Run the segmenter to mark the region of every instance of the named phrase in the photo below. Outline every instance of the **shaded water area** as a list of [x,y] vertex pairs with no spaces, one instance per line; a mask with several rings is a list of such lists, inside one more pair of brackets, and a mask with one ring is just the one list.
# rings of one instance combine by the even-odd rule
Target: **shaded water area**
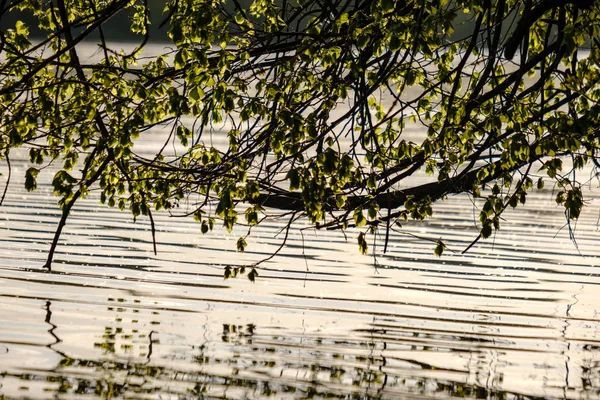
[[[273,221],[256,230],[245,255],[234,252],[236,236],[219,229],[203,236],[197,224],[188,219],[156,215],[158,255],[154,257],[148,222],[100,205],[96,199],[86,199],[76,207],[64,232],[52,274],[41,269],[59,214],[48,186],[28,195],[15,183],[0,210],[0,394],[0,398],[63,399],[331,398],[352,399],[482,398],[487,399],[548,398],[598,398],[600,394],[600,318],[598,314],[600,274],[596,266],[600,252],[597,245],[598,191],[588,190],[589,207],[576,224],[577,249],[569,238],[562,210],[553,204],[551,189],[533,193],[525,207],[506,213],[507,221],[495,239],[479,243],[466,255],[460,253],[476,236],[476,209],[467,197],[457,195],[437,205],[433,218],[422,224],[406,224],[406,231],[434,239],[444,235],[450,248],[441,259],[433,256],[433,243],[392,232],[388,252],[382,255],[382,237],[376,247],[377,258],[359,255],[353,232],[346,241],[341,233],[293,229],[282,254],[261,266],[256,284],[242,278],[223,280],[223,266],[257,261],[273,252],[283,238],[278,234],[284,222]],[[22,176],[25,170],[14,160],[13,176]]]

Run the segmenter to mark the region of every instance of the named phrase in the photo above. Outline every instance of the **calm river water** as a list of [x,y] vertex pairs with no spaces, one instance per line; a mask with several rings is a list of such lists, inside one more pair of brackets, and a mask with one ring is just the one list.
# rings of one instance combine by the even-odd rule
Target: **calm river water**
[[[406,231],[432,239],[444,236],[450,249],[440,258],[433,256],[433,244],[404,234],[392,233],[388,253],[382,256],[382,238],[377,245],[377,258],[359,255],[354,232],[346,240],[341,233],[294,229],[282,254],[261,266],[256,284],[242,278],[223,280],[223,269],[226,264],[239,265],[266,257],[279,245],[282,222],[272,221],[254,232],[245,255],[234,251],[237,237],[219,229],[205,236],[192,220],[156,214],[158,255],[153,254],[148,220],[132,221],[130,215],[99,205],[96,199],[86,199],[77,205],[63,234],[52,274],[41,269],[60,213],[48,186],[41,185],[38,192],[27,194],[19,182],[13,184],[0,211],[0,399],[193,399],[216,398],[241,399],[418,399],[429,398],[514,399],[550,398],[569,399],[600,398],[600,288],[598,215],[600,195],[594,180],[587,188],[588,207],[576,225],[577,248],[570,239],[562,210],[554,204],[552,188],[531,194],[525,207],[507,212],[504,226],[494,239],[481,242],[464,255],[460,253],[476,236],[477,209],[466,196],[454,196],[434,208],[434,218],[421,224],[406,224]],[[14,159],[13,176],[24,176],[24,163]]]

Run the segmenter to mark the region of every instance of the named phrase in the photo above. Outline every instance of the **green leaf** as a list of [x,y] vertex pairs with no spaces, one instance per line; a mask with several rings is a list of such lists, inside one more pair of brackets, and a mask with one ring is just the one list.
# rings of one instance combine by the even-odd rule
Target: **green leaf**
[[237,242],[237,250],[240,252],[244,252],[247,245],[246,241],[244,237],[240,237]]
[[260,276],[259,275],[255,268],[251,268],[253,269],[248,273],[248,278],[251,282],[255,282],[256,277]]
[[201,100],[204,96],[204,92],[199,86],[195,86],[189,91],[189,96],[190,98],[193,102],[197,102]]
[[299,173],[297,169],[290,169],[287,175],[287,179],[289,180],[290,190],[291,191],[296,190],[300,188],[300,177]]
[[367,222],[367,220],[364,215],[362,209],[358,208],[356,209],[355,209],[353,218],[356,226],[359,227],[365,226]]
[[395,0],[381,0],[381,7],[384,12],[389,12],[395,9]]
[[485,222],[482,228],[480,233],[483,238],[487,238],[491,235],[492,231],[492,225],[490,221],[489,220]]
[[544,187],[544,183],[543,178],[540,177],[537,182],[537,188],[538,190],[542,190]]
[[377,206],[373,204],[369,206],[368,211],[368,215],[371,220],[375,220],[377,216],[377,214],[378,208],[376,207]]
[[15,28],[15,30],[17,34],[18,35],[27,37],[29,34],[29,30],[27,26],[22,21],[18,20],[16,23]]
[[30,192],[36,189],[37,187],[37,175],[39,174],[40,170],[36,168],[30,167],[32,168],[27,169],[25,179],[25,187],[28,192]]
[[368,246],[365,237],[365,235],[362,231],[360,234],[359,232],[358,239],[359,250],[363,255],[368,253]]
[[438,240],[435,248],[434,253],[436,256],[441,257],[445,248],[445,246],[441,240]]

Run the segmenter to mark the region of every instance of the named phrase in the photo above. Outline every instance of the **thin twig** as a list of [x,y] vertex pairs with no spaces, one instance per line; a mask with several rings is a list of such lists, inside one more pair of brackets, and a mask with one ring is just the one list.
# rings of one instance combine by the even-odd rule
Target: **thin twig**
[[156,257],[157,253],[156,237],[155,232],[156,232],[154,220],[150,208],[148,208],[148,215],[150,220],[151,228],[152,239],[153,243],[153,248],[154,254]]
[[9,185],[11,178],[11,174],[12,170],[10,161],[8,153],[6,155],[7,168],[8,166],[7,180],[2,196],[0,199],[0,206],[2,205],[5,199]]

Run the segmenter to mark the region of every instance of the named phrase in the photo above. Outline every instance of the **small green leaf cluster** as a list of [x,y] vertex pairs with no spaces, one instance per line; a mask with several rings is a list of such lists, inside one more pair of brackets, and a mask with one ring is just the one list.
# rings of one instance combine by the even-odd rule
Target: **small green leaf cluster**
[[[246,274],[246,269],[249,267],[244,266],[234,267],[227,265],[224,269],[224,279],[235,278],[240,275]],[[251,282],[255,282],[256,279],[259,275],[255,267],[250,267],[250,271],[247,273],[247,277]]]

